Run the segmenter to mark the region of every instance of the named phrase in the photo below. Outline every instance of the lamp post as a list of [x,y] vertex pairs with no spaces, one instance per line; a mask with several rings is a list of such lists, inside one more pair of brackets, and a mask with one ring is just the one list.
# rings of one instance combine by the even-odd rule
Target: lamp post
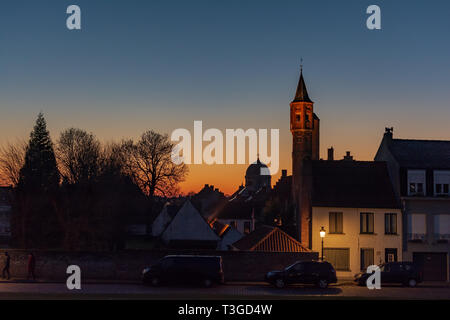
[[326,234],[326,232],[323,226],[322,226],[320,230],[320,236],[322,240],[321,254],[321,258],[322,262],[324,258],[323,252],[324,248],[324,238]]

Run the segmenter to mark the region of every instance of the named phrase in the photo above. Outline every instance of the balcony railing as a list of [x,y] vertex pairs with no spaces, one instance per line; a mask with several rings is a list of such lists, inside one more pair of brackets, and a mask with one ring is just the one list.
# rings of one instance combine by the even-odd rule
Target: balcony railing
[[426,234],[422,233],[408,233],[407,236],[407,240],[410,241],[414,241],[421,242],[425,241],[426,237]]
[[435,235],[434,233],[434,238],[436,242],[441,243],[445,243],[450,242],[450,234],[442,234],[436,233]]

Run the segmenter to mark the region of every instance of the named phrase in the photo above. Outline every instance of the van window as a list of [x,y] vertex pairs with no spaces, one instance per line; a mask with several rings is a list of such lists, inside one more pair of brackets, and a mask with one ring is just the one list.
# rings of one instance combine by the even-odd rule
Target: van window
[[171,268],[174,264],[174,258],[166,258],[161,261],[161,266],[166,269]]

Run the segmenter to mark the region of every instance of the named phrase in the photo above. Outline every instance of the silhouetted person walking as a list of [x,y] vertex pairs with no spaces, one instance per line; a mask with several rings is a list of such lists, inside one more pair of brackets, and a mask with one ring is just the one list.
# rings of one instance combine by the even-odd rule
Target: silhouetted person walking
[[10,270],[9,272],[10,266],[10,257],[8,253],[9,252],[5,252],[5,264],[2,273],[2,277],[5,278],[6,278],[6,273],[8,276],[7,278],[9,281],[10,277]]
[[28,272],[27,279],[30,279],[30,276],[34,281],[35,279],[35,267],[36,261],[34,256],[33,253],[30,252],[28,256]]

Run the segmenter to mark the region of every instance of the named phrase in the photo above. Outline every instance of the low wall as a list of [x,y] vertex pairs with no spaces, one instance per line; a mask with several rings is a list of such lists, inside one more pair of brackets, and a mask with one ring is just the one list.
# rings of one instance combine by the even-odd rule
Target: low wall
[[[153,250],[151,251],[128,251],[109,253],[75,253],[48,251],[33,251],[36,258],[36,274],[38,278],[59,281],[64,281],[67,277],[66,270],[69,265],[78,265],[82,272],[82,279],[111,280],[140,280],[141,273],[144,267],[151,265],[164,256],[170,254],[184,254],[219,255],[223,257],[225,281],[262,281],[266,273],[271,270],[281,269],[296,261],[318,259],[318,253],[314,252],[308,253],[286,253],[264,252],[219,251],[175,250]],[[11,277],[16,278],[25,278],[27,274],[28,251],[7,249],[11,257]],[[4,259],[4,250],[0,250],[0,265],[3,269]]]

